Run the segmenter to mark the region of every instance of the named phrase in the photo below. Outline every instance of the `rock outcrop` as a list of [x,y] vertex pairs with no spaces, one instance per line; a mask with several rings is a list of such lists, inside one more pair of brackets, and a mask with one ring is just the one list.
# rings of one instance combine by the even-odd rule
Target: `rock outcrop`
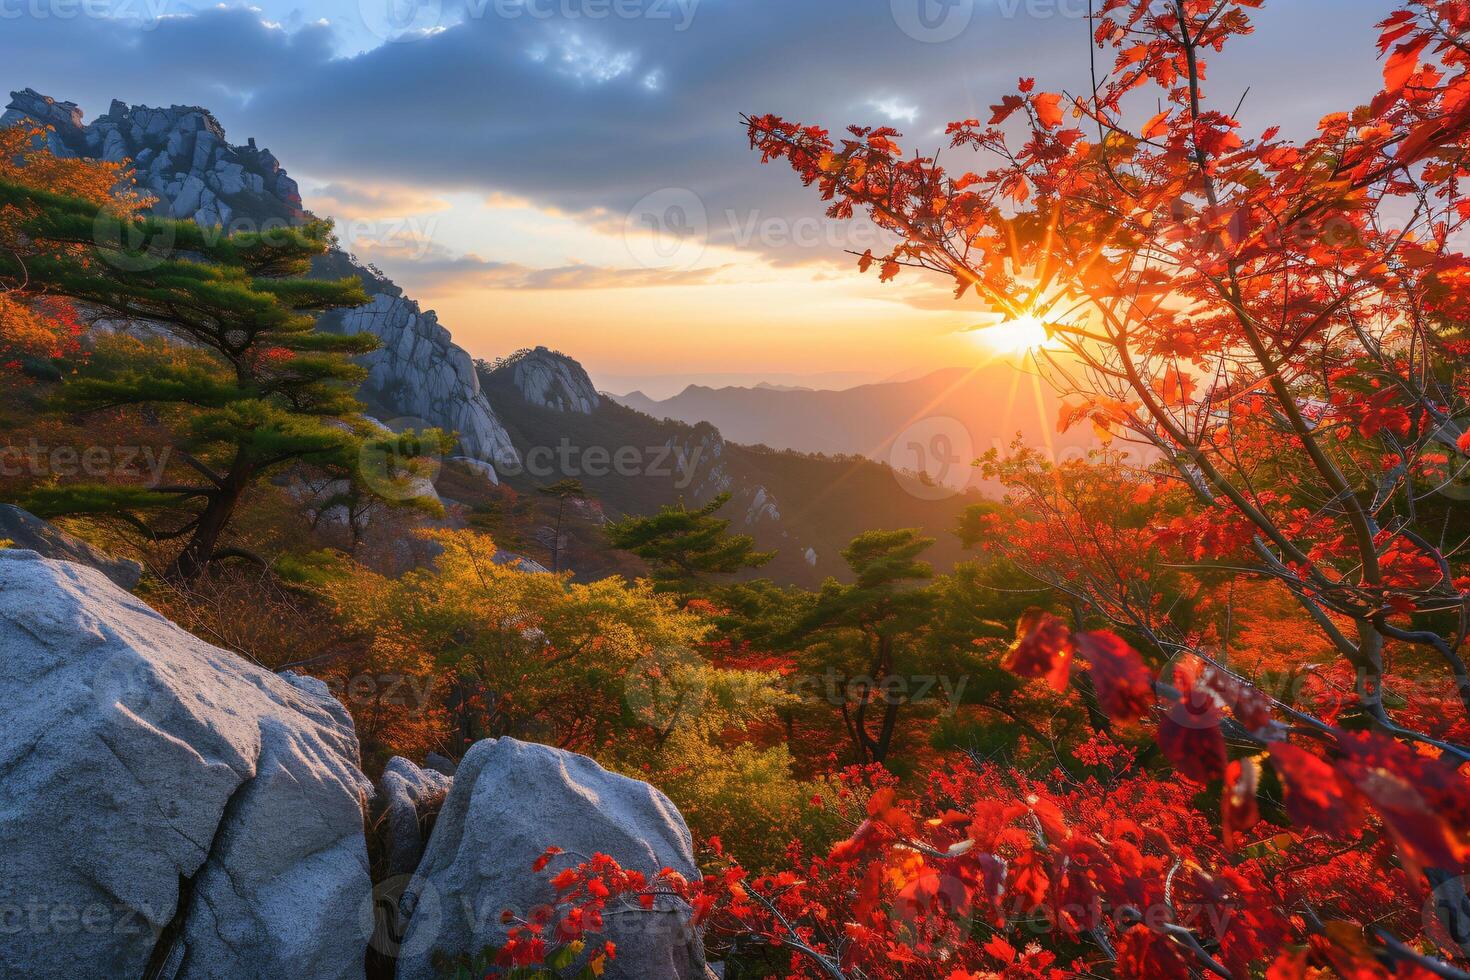
[[[259,149],[252,138],[244,147],[230,144],[220,123],[208,110],[195,106],[156,108],[113,101],[108,113],[85,125],[80,107],[27,89],[14,93],[0,126],[30,123],[48,126],[47,144],[56,155],[116,161],[133,160],[139,185],[157,199],[154,212],[229,231],[266,229],[273,224],[308,219],[297,184],[268,149]],[[379,338],[380,349],[360,359],[370,373],[361,394],[372,410],[385,418],[401,418],[459,433],[461,454],[500,466],[517,460],[510,438],[482,393],[470,355],[456,345],[432,311],[423,311],[393,283],[340,250],[315,263],[314,274],[334,278],[359,276],[372,300],[363,308],[326,314],[321,327],[352,333],[370,332]]]
[[556,411],[591,415],[601,403],[601,398],[586,371],[576,360],[542,346],[532,349],[524,349],[495,362],[482,364],[482,368],[493,380],[514,388],[522,400],[532,405]]
[[449,331],[438,323],[434,311],[421,311],[416,302],[402,295],[395,285],[372,276],[365,279],[373,301],[365,306],[326,314],[322,320],[323,329],[348,334],[367,332],[378,337],[381,347],[359,359],[369,371],[360,395],[374,411],[458,433],[460,454],[487,464],[486,476],[496,480],[493,465],[513,465],[519,458],[508,435],[482,391],[474,363],[466,351],[454,344]]
[[[581,854],[604,853],[651,876],[666,867],[697,878],[689,831],[674,805],[650,785],[608,772],[584,756],[508,738],[478,742],[458,765],[436,756],[427,770],[395,756],[374,791],[362,772],[352,720],[322,681],[288,673],[275,675],[186,633],[91,568],[12,549],[0,551],[0,684],[6,739],[0,750],[0,926],[0,975],[33,977],[136,976],[174,980],[297,977],[363,980],[366,962],[413,980],[433,978],[433,954],[476,953],[502,936],[501,911],[529,912],[552,897],[547,875],[533,874],[531,864],[551,843]],[[708,978],[701,943],[684,904],[665,895],[649,910],[636,903],[607,915],[604,938],[619,947],[608,978]],[[380,880],[372,882],[364,820],[370,799],[375,832],[384,849]]]
[[722,493],[730,493],[732,498],[731,511],[739,514],[744,527],[751,528],[764,521],[779,525],[782,520],[780,509],[773,495],[763,485],[736,481],[730,473],[726,459],[726,442],[718,429],[707,423],[698,423],[683,433],[680,439],[668,441],[667,445],[674,455],[681,473],[690,474],[689,487],[690,495],[699,502],[707,502]]
[[7,112],[0,119],[0,127],[30,121],[53,127],[47,137],[49,148],[59,156],[91,158],[113,162],[132,159],[139,186],[159,199],[154,211],[166,216],[191,219],[205,227],[261,229],[267,221],[286,222],[299,220],[303,214],[299,189],[269,150],[257,149],[253,140],[243,147],[230,145],[218,120],[206,109],[196,106],[147,107],[130,106],[114,99],[107,113],[85,126],[80,108],[73,103],[56,101],[29,89],[13,93]]
[[48,558],[79,563],[99,570],[121,588],[130,591],[136,588],[141,578],[142,567],[137,561],[113,558],[88,543],[13,505],[0,504],[0,541],[10,541],[13,548],[34,551]]
[[372,899],[362,810],[371,786],[359,770],[358,747],[349,716],[319,680],[277,676],[187,634],[90,567],[45,559],[33,551],[0,550],[0,696],[6,737],[0,747],[0,849],[0,907],[6,914],[0,974],[33,978],[94,976],[362,978],[364,942],[345,935]]
[[[581,854],[605,853],[650,876],[667,866],[691,878],[697,877],[688,830],[673,803],[650,785],[608,772],[588,758],[549,747],[504,738],[477,742],[459,764],[452,788],[435,824],[423,861],[399,902],[409,921],[398,958],[399,980],[429,980],[436,975],[431,963],[432,950],[473,954],[503,938],[502,911],[509,908],[523,916],[554,897],[546,877],[526,873],[537,857],[553,844]],[[649,911],[637,906],[606,915],[606,938],[616,942],[619,955],[608,967],[606,978],[675,980],[707,976],[700,939],[688,926],[688,911],[665,896]]]
[[550,574],[550,570],[540,563],[522,555],[503,550],[496,550],[491,560],[497,565],[508,566],[517,571],[529,574]]
[[396,756],[389,760],[379,781],[374,807],[380,814],[380,832],[384,841],[386,870],[389,875],[409,874],[415,871],[423,854],[427,836],[424,830],[425,825],[443,803],[453,783],[452,777],[430,769],[423,769],[406,759]]

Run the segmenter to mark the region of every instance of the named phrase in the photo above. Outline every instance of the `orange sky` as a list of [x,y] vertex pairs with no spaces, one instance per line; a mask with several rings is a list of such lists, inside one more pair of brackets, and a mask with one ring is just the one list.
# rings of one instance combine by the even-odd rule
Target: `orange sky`
[[[843,374],[855,383],[974,363],[989,353],[967,330],[992,319],[976,302],[955,303],[939,279],[913,272],[885,285],[872,273],[861,275],[838,241],[813,232],[813,246],[793,264],[778,265],[752,249],[703,243],[679,252],[661,250],[648,234],[606,217],[572,218],[518,201],[374,189],[382,208],[399,214],[378,219],[359,191],[336,185],[306,191],[307,206],[336,218],[346,248],[380,265],[451,330],[457,342],[476,356],[491,357],[538,343],[563,351],[583,362],[598,383],[613,390],[682,388],[664,375],[697,381],[714,374],[749,375],[751,382],[781,375]],[[513,236],[520,259],[514,265],[481,259]]]

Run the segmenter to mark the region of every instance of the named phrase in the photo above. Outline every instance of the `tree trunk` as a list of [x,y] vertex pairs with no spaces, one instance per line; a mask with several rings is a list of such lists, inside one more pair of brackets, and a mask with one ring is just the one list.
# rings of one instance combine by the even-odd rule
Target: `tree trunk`
[[847,695],[848,688],[845,684],[842,713],[855,747],[859,764],[867,764],[870,760],[870,742],[865,725],[866,710],[871,691],[865,691],[855,711],[849,714]]
[[884,711],[880,729],[880,734],[872,749],[873,761],[884,764],[890,749],[902,701],[894,699],[885,703]]
[[165,572],[165,577],[172,582],[186,583],[196,578],[209,564],[217,549],[220,536],[228,525],[241,498],[253,475],[253,467],[238,455],[222,484],[208,496],[205,508],[189,542]]

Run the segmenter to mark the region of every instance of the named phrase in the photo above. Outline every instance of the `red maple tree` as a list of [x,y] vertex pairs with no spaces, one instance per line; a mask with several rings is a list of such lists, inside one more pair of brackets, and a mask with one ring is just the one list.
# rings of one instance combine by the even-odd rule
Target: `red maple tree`
[[[1232,108],[1206,99],[1207,61],[1252,29],[1249,13],[1261,0],[1098,0],[1093,41],[1113,59],[1084,96],[1047,93],[1025,78],[985,118],[950,124],[951,149],[973,152],[974,168],[962,174],[902,148],[897,130],[852,127],[844,137],[768,115],[746,120],[763,160],[785,160],[841,220],[864,213],[894,237],[888,251],[858,258],[886,281],[911,268],[939,274],[1005,317],[1041,321],[1050,339],[1033,361],[1067,399],[1059,425],[1092,424],[1109,447],[1087,461],[1058,465],[1031,451],[985,461],[1011,489],[1008,507],[989,516],[989,544],[1072,601],[1072,622],[1038,611],[1023,618],[1005,666],[1090,704],[1098,720],[1091,741],[1068,748],[1086,770],[1029,771],[997,760],[959,757],[904,803],[882,768],[848,772],[840,809],[852,811],[853,834],[825,856],[792,851],[788,870],[758,878],[720,860],[700,883],[654,874],[596,902],[661,891],[684,897],[714,948],[762,944],[791,976],[968,978],[1109,975],[1132,977],[1465,977],[1470,960],[1470,678],[1464,658],[1470,611],[1464,474],[1470,466],[1470,342],[1465,331],[1470,261],[1456,246],[1470,219],[1464,184],[1470,140],[1470,1],[1413,0],[1379,24],[1384,84],[1369,104],[1325,117],[1307,140],[1243,132]],[[1132,464],[1123,447],[1147,447],[1156,465]],[[561,885],[580,885],[596,861],[562,874]],[[563,912],[586,906],[585,895],[562,889]]]

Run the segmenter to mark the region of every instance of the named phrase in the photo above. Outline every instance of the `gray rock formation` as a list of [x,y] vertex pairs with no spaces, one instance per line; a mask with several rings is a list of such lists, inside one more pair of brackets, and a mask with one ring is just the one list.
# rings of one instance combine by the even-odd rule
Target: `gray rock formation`
[[517,571],[532,574],[550,574],[550,569],[532,559],[509,551],[497,550],[491,560],[497,565],[508,566]]
[[[691,878],[698,876],[685,823],[671,802],[650,785],[607,772],[590,759],[553,748],[504,738],[477,742],[461,761],[448,797],[440,813],[423,860],[399,903],[410,916],[397,963],[399,980],[429,980],[436,975],[429,958],[435,948],[452,955],[477,952],[503,938],[502,911],[508,908],[523,916],[554,897],[547,878],[527,871],[551,844],[586,855],[602,852],[650,876],[668,866]],[[671,980],[707,976],[699,937],[687,925],[687,912],[671,899],[661,898],[651,911],[635,906],[606,915],[606,938],[617,943],[618,955],[604,975],[611,980]]]
[[9,540],[14,548],[34,551],[48,558],[76,562],[99,570],[121,588],[131,591],[138,586],[143,568],[137,561],[113,558],[88,543],[13,505],[0,504],[0,541]]
[[389,875],[411,874],[418,866],[423,853],[427,835],[423,831],[425,823],[441,806],[453,783],[452,777],[430,769],[423,769],[408,760],[396,756],[389,760],[379,781],[374,807],[380,814],[380,829],[385,845],[387,871]]
[[732,495],[731,512],[739,514],[745,528],[754,527],[764,520],[778,525],[783,521],[780,509],[773,495],[763,485],[739,483],[732,477],[726,463],[726,442],[718,429],[706,422],[692,426],[680,439],[672,439],[665,445],[672,451],[676,466],[688,485],[690,496],[700,502],[706,502],[727,491]]
[[258,150],[252,141],[244,148],[229,145],[222,127],[209,111],[199,106],[173,106],[166,109],[127,105],[114,99],[107,114],[84,126],[81,109],[71,102],[58,102],[29,89],[14,93],[0,126],[7,126],[31,120],[54,128],[47,138],[50,149],[59,156],[92,158],[109,161],[133,160],[138,185],[159,199],[154,211],[170,217],[191,219],[205,227],[220,226],[227,230],[260,230],[269,222],[284,223],[301,219],[303,212],[298,187],[268,150]]
[[[324,329],[349,334],[368,332],[378,337],[381,347],[359,359],[369,371],[361,396],[372,407],[458,433],[462,455],[490,464],[510,465],[519,461],[514,446],[480,388],[479,378],[469,354],[453,343],[449,331],[438,323],[435,313],[421,311],[418,304],[397,292],[381,291],[367,306],[327,314],[323,321]],[[494,479],[493,469],[485,474]]]
[[[58,156],[133,161],[139,185],[158,199],[154,212],[226,231],[253,230],[307,219],[298,187],[269,150],[257,148],[253,138],[244,146],[229,145],[223,128],[210,112],[197,106],[174,106],[164,109],[113,102],[107,114],[84,126],[80,108],[27,89],[14,93],[0,126],[32,122],[53,127],[47,143]],[[373,301],[363,308],[326,314],[322,328],[375,334],[381,349],[361,358],[370,375],[361,394],[372,410],[387,418],[407,418],[460,434],[460,453],[488,463],[506,465],[518,461],[510,439],[481,391],[471,357],[455,344],[432,311],[423,311],[390,280],[337,250],[315,265],[315,275],[360,278]]]
[[32,551],[0,550],[0,699],[5,738],[0,745],[0,904],[7,932],[0,944],[0,974],[30,978],[152,975],[183,978],[270,977],[362,978],[365,938],[347,934],[372,899],[362,811],[370,786],[360,771],[357,742],[347,713],[318,680],[279,677],[187,634],[90,567],[45,559]]
[[514,387],[525,402],[536,406],[562,412],[572,412],[589,415],[600,405],[601,398],[583,367],[572,358],[539,345],[533,349],[525,349],[492,363],[482,364],[483,369],[494,378]]
[[753,525],[761,520],[780,521],[781,515],[776,502],[773,497],[764,486],[757,486],[751,489],[745,512],[744,521],[746,525]]
[[452,456],[448,461],[458,463],[473,472],[483,476],[493,484],[499,484],[498,476],[493,466],[481,460],[465,456]]

